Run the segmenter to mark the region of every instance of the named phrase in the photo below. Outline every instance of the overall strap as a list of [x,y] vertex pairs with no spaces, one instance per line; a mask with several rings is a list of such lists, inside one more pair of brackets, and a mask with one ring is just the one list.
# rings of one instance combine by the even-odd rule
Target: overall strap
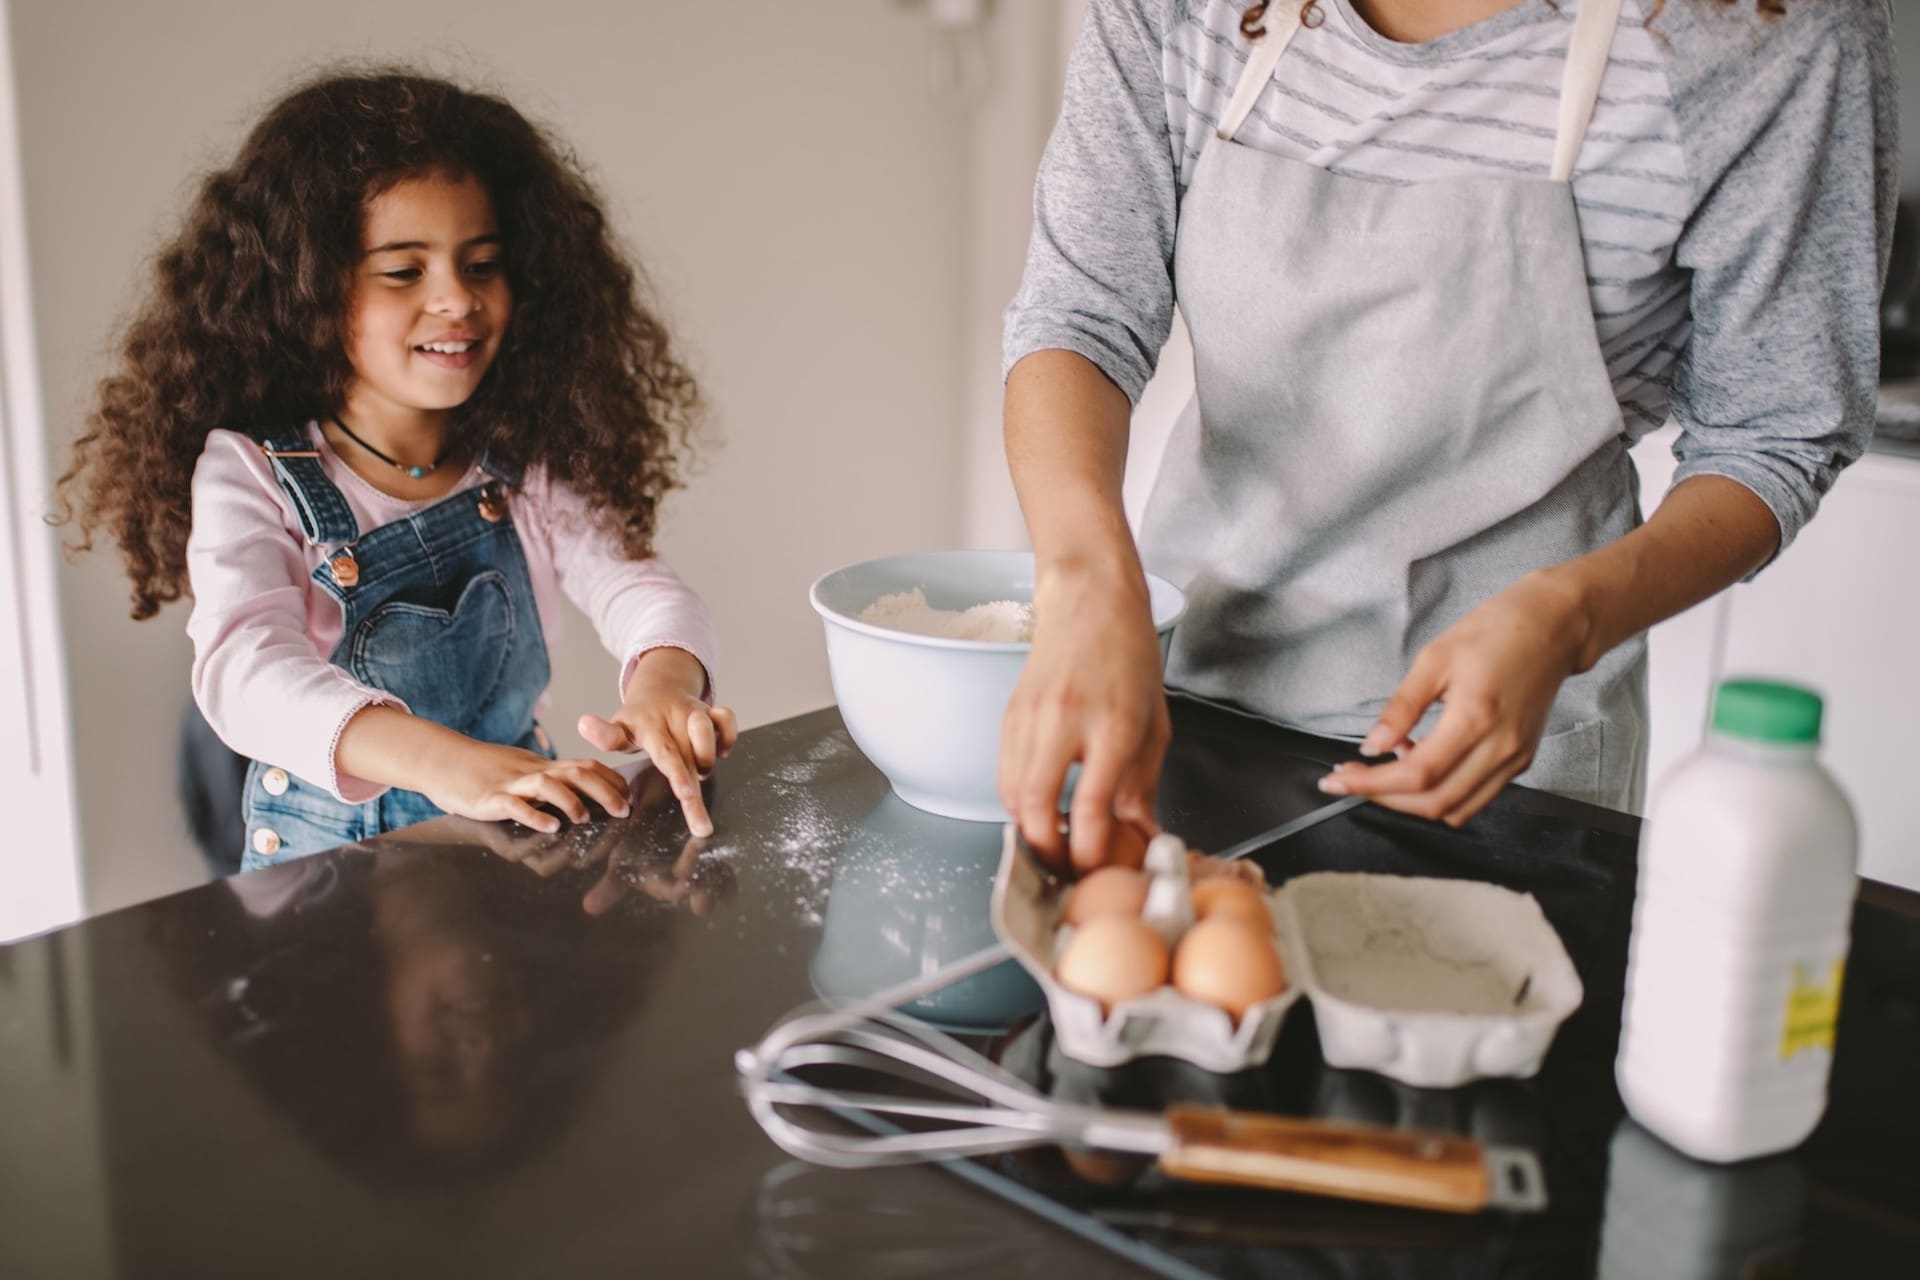
[[304,427],[286,426],[253,429],[249,433],[267,456],[302,525],[307,541],[314,545],[347,544],[357,540],[360,530],[348,502],[322,469],[319,451],[315,448]]
[[1236,88],[1217,129],[1217,136],[1223,140],[1231,140],[1271,78],[1282,55],[1301,26],[1305,0],[1280,0],[1270,7],[1265,20],[1266,32],[1254,46],[1236,84]]
[[1622,0],[1580,0],[1570,41],[1559,101],[1559,119],[1550,177],[1555,182],[1569,182],[1586,134],[1609,58]]
[[488,451],[483,450],[477,460],[477,464],[487,475],[511,488],[518,485],[522,477],[521,469],[506,464],[494,459]]

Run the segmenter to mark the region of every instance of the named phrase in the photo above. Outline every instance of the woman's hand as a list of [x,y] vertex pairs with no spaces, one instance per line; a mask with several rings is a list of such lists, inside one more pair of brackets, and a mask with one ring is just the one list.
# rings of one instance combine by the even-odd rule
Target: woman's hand
[[[1361,746],[1362,754],[1377,755],[1396,749],[1399,758],[1379,765],[1342,764],[1320,782],[1328,794],[1366,796],[1382,806],[1459,827],[1486,806],[1500,790],[1530,764],[1561,682],[1581,667],[1588,627],[1578,594],[1550,572],[1532,574],[1481,605],[1422,650]],[[1411,745],[1407,736],[1436,699],[1445,707],[1434,729],[1421,743]]]
[[535,807],[536,803],[548,805],[576,824],[590,821],[589,799],[613,816],[625,816],[629,809],[627,781],[609,767],[591,759],[552,760],[531,751],[461,738],[461,745],[437,752],[414,787],[447,813],[483,820],[514,820],[533,830],[550,833],[560,830],[560,819]]
[[690,832],[697,837],[710,836],[714,829],[701,794],[699,782],[733,748],[738,736],[736,718],[729,708],[708,705],[703,699],[708,677],[703,665],[687,651],[663,646],[641,655],[626,686],[624,704],[609,719],[585,714],[578,723],[579,732],[595,748],[607,751],[645,751],[656,769],[666,778],[684,813]]
[[[1116,816],[1150,835],[1158,832],[1153,800],[1170,733],[1159,646],[1142,577],[1077,570],[1044,571],[1035,589],[1035,639],[1003,721],[999,768],[1000,797],[1034,850],[1057,863],[1068,853],[1074,866],[1084,872],[1107,861]],[[1070,764],[1082,763],[1072,803],[1069,852],[1061,846],[1058,802]]]

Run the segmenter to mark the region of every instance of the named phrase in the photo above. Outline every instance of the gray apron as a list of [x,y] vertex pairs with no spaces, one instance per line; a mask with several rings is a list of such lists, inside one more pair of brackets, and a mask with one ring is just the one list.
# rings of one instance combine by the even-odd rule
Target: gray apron
[[[1312,732],[1355,739],[1366,733],[1419,651],[1472,609],[1531,571],[1587,554],[1638,524],[1637,487],[1618,406],[1596,337],[1570,178],[1610,49],[1620,0],[1583,0],[1574,25],[1551,180],[1469,177],[1400,186],[1344,177],[1231,140],[1300,23],[1298,0],[1281,0],[1247,65],[1217,135],[1206,144],[1179,212],[1174,267],[1178,301],[1193,338],[1196,394],[1174,430],[1141,528],[1145,566],[1185,589],[1191,608],[1174,638],[1167,679],[1172,686]],[[1612,807],[1638,808],[1646,748],[1646,647],[1637,636],[1562,685],[1524,783]]]

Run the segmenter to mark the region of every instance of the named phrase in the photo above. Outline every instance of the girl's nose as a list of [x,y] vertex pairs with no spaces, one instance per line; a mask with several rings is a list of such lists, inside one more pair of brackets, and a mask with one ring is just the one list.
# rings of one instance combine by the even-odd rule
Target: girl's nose
[[473,314],[480,309],[481,301],[478,292],[464,285],[449,282],[429,300],[429,309],[435,314],[462,318]]

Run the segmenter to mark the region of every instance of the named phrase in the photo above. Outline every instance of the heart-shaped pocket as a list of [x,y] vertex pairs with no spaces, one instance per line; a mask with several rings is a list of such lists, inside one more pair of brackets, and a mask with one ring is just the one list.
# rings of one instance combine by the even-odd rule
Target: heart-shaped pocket
[[468,581],[452,611],[404,600],[391,600],[377,607],[359,626],[353,640],[349,668],[356,677],[405,701],[413,713],[464,733],[472,733],[498,695],[519,638],[515,607],[504,573],[489,569]]

